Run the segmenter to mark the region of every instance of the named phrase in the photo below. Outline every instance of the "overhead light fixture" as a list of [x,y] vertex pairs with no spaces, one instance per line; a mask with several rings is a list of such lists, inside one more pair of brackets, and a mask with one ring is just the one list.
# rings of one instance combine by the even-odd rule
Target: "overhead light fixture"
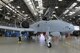
[[6,6],[8,9],[12,10],[14,9],[10,8],[7,4]]
[[54,10],[52,13],[56,13]]
[[31,0],[26,0],[29,1]]
[[20,6],[17,6],[17,8],[20,8]]
[[80,2],[80,0],[76,0],[79,2]]
[[13,9],[16,7],[12,6]]
[[69,12],[69,15],[72,15],[76,12]]
[[20,16],[20,14],[17,15]]
[[55,9],[58,9],[60,7],[56,6],[55,5]]
[[39,0],[34,0],[37,1]]
[[15,17],[17,16],[12,16]]
[[14,0],[9,0],[11,2]]
[[25,16],[28,16],[28,14],[25,14]]
[[11,19],[7,16],[5,16],[5,19],[9,20]]
[[79,7],[76,6],[75,8],[77,9]]
[[0,10],[1,11],[2,11],[1,7]]
[[10,13],[6,13],[9,15],[10,15]]
[[69,12],[68,8],[65,12],[62,13],[65,14]]
[[38,15],[36,12],[34,14],[35,16]]
[[55,17],[56,17],[55,13],[54,15],[51,15]]
[[28,18],[30,18],[29,16]]
[[22,11],[22,13],[25,13],[25,11]]
[[31,3],[33,2],[29,2],[29,5],[33,4]]
[[39,6],[35,7],[38,8],[39,8]]
[[80,6],[76,7],[78,6],[74,7],[77,9],[80,9]]
[[78,4],[75,2],[68,8],[71,9]]
[[61,1],[63,0],[59,0],[57,1]]

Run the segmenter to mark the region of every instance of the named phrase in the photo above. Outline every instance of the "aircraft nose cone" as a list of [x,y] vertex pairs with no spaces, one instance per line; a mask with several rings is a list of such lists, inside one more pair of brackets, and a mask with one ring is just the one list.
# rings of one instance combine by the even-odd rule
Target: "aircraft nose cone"
[[70,30],[74,31],[74,27],[71,23],[69,27]]

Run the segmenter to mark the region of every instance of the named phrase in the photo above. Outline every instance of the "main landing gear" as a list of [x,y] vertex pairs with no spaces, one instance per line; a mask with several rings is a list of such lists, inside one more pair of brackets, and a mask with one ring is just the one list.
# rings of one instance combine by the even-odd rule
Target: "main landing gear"
[[20,36],[18,37],[19,39],[18,43],[20,44],[21,42],[21,37]]

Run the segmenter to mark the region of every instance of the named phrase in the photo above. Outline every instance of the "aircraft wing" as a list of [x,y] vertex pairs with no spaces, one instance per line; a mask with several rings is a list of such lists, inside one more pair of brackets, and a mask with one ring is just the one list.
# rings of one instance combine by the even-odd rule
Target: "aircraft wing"
[[4,29],[17,31],[35,31],[31,28],[22,28],[12,27],[4,26],[0,26],[0,29]]

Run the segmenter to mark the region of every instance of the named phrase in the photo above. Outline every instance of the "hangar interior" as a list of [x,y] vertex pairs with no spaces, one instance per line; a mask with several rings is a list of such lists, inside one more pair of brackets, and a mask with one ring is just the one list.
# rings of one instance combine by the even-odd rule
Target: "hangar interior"
[[[18,35],[21,35],[17,33],[19,33],[19,31],[7,30],[4,28],[5,29],[1,28],[0,29],[0,52],[4,53],[8,52],[6,53],[22,53],[22,52],[26,53],[26,52],[30,53],[34,52],[32,53],[46,53],[44,52],[49,53],[80,53],[80,0],[0,0],[0,26],[16,27],[19,28],[27,28],[31,27],[28,25],[31,25],[37,22],[42,20],[46,21],[53,20],[62,20],[69,23],[73,24],[75,28],[75,31],[71,34],[67,34],[68,36],[69,37],[65,36],[68,37],[64,39],[60,39],[60,41],[58,37],[53,37],[52,48],[48,48],[44,45],[40,45],[38,39],[40,37],[35,36],[37,37],[33,37],[34,40],[33,41],[29,40],[24,40],[23,37],[22,36],[23,41],[22,39],[22,43],[18,44],[17,41],[18,43]],[[30,32],[29,32],[30,35],[34,34]],[[14,33],[14,34],[11,33],[15,32]]]

